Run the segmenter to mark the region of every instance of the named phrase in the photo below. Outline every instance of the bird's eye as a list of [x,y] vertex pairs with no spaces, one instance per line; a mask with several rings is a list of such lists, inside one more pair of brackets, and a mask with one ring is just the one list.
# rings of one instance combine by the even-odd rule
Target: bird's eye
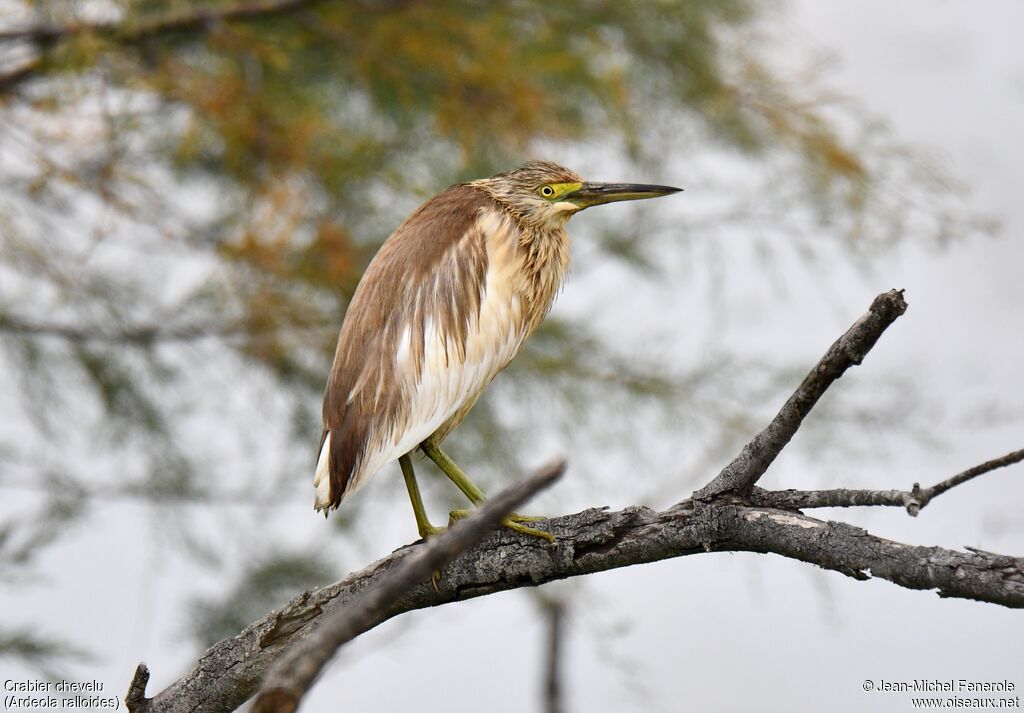
[[541,187],[539,192],[541,196],[546,197],[552,197],[555,193],[554,189],[550,185],[546,185]]

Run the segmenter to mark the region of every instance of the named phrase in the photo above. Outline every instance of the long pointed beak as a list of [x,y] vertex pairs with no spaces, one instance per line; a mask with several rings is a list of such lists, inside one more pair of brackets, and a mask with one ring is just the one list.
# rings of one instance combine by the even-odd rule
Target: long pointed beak
[[611,202],[646,199],[668,195],[681,191],[682,189],[668,186],[643,184],[609,183],[596,183],[586,182],[576,191],[563,195],[560,200],[570,202],[582,209]]

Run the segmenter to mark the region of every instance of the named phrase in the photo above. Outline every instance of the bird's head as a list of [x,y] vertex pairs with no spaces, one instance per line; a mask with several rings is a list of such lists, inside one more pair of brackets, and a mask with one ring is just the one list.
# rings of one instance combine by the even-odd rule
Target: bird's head
[[682,189],[660,185],[586,182],[574,172],[550,161],[531,161],[518,168],[474,183],[485,189],[497,200],[503,203],[522,219],[541,228],[561,227],[574,214],[586,208],[611,202],[652,198],[677,192]]

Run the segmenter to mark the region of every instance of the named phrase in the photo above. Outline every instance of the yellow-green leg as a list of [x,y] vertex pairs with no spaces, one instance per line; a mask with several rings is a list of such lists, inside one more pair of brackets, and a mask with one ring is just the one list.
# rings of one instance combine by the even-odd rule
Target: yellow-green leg
[[410,456],[406,454],[399,458],[399,462],[413,509],[419,535],[423,539],[444,532],[445,528],[434,526],[429,522],[415,476]]
[[[423,451],[466,496],[473,504],[478,506],[484,502],[486,498],[482,491],[478,488],[449,456],[442,451],[434,439],[430,438],[423,442],[420,447]],[[555,537],[550,533],[523,525],[522,522],[535,521],[543,519],[525,517],[513,513],[502,521],[502,525],[522,534],[543,538],[551,542],[555,542]],[[451,513],[452,518],[456,519],[466,515],[468,511],[456,510]]]

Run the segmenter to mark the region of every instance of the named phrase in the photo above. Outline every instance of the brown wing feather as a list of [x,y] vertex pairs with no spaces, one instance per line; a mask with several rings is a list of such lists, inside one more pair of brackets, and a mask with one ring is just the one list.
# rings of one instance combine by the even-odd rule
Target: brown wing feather
[[468,325],[479,312],[487,271],[486,243],[482,235],[471,229],[481,208],[495,205],[493,199],[478,188],[462,184],[445,191],[421,206],[387,239],[364,273],[347,311],[325,393],[323,411],[325,428],[321,442],[331,433],[329,464],[331,507],[337,507],[358,472],[373,434],[402,429],[408,416],[406,392],[411,385],[402,382],[406,375],[396,373],[395,356],[405,328],[410,330],[410,349],[417,372],[422,367],[427,317],[432,317],[449,345],[464,354]]

